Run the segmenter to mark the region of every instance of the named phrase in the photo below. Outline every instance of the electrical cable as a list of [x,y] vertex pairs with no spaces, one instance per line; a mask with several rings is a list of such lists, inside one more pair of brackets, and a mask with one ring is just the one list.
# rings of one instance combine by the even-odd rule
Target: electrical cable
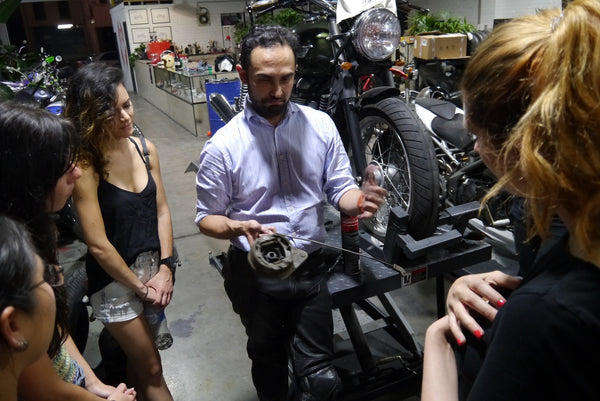
[[401,267],[395,264],[392,264],[372,256],[365,253],[356,252],[340,247],[332,245],[326,243],[311,239],[300,237],[294,235],[288,234],[280,234],[286,237],[296,240],[306,241],[309,242],[326,247],[344,252],[350,253],[376,261],[384,265],[400,272],[404,274],[405,270]]

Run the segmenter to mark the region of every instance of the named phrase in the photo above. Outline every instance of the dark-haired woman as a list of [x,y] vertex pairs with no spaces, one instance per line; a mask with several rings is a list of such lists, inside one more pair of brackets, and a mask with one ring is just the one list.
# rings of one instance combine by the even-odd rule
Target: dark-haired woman
[[[57,244],[57,230],[51,214],[63,208],[72,193],[75,183],[81,175],[81,171],[75,164],[78,147],[78,137],[72,124],[38,107],[10,102],[0,103],[0,186],[0,212],[26,225],[30,233],[37,252],[44,262],[51,265],[58,265]],[[56,296],[57,308],[54,335],[47,354],[24,370],[19,381],[19,397],[23,400],[40,401],[57,399],[79,401],[98,401],[109,396],[116,401],[123,400],[132,401],[136,393],[122,385],[116,389],[101,382],[80,353],[69,335],[65,291],[64,286],[53,287]]]
[[[46,266],[36,254],[30,238],[24,226],[0,214],[0,389],[0,401],[16,401],[18,382],[21,372],[44,355],[49,347],[55,322],[56,308],[54,294],[50,285],[60,284],[61,276],[55,279],[44,279]],[[51,267],[50,273],[55,277],[56,271]]]

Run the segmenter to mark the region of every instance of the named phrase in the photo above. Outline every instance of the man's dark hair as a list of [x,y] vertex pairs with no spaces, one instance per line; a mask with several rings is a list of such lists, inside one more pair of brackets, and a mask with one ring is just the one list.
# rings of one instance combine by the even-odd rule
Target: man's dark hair
[[254,25],[251,29],[248,35],[241,41],[241,48],[240,63],[243,69],[247,71],[250,66],[250,55],[253,49],[257,47],[269,48],[278,45],[285,45],[290,46],[296,59],[299,46],[299,42],[297,36],[289,29],[282,26],[274,25]]

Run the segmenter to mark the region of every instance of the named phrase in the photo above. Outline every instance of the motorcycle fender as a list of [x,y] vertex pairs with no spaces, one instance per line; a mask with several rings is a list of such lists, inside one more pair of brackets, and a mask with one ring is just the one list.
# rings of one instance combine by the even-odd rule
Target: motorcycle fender
[[359,106],[362,105],[373,104],[387,98],[395,97],[399,96],[400,92],[396,87],[388,86],[383,86],[370,89],[360,95],[359,102]]
[[415,105],[415,111],[418,117],[428,130],[433,133],[434,132],[432,126],[433,119],[437,116],[434,113],[422,106],[417,102]]

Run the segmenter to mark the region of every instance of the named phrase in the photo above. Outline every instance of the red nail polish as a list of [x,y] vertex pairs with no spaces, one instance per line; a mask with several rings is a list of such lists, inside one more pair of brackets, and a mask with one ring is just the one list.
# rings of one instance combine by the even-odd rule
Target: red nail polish
[[455,340],[457,341],[458,346],[461,346],[465,344],[465,341],[460,339]]
[[477,339],[481,339],[483,336],[483,331],[479,330],[477,330],[473,333]]
[[502,299],[497,302],[497,307],[502,307],[506,302],[507,301]]

